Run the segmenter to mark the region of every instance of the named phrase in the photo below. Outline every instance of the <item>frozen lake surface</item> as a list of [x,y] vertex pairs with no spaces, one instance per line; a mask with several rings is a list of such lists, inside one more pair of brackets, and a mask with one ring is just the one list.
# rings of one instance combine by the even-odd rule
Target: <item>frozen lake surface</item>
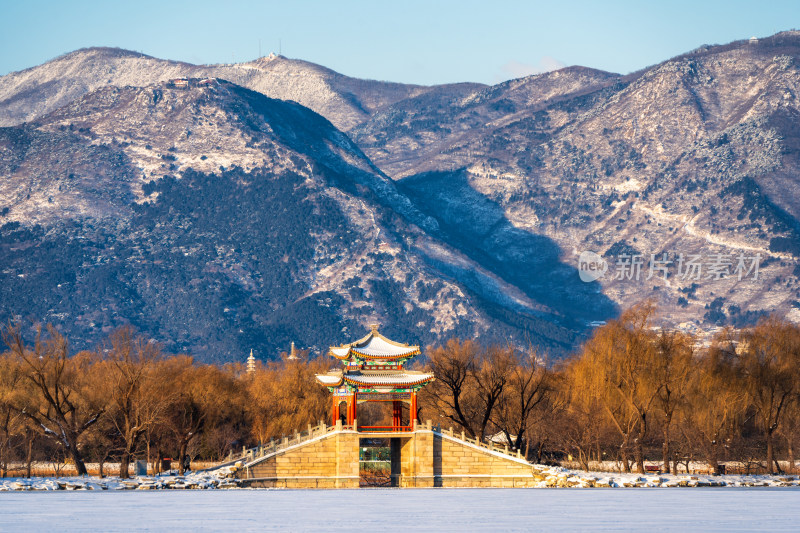
[[12,492],[0,493],[0,531],[175,531],[182,530],[205,531],[223,530],[242,531],[368,531],[409,529],[428,531],[530,531],[620,530],[647,531],[798,531],[797,506],[800,501],[800,488],[719,489],[708,488],[649,488],[644,489],[436,489],[296,490],[154,491],[94,491]]

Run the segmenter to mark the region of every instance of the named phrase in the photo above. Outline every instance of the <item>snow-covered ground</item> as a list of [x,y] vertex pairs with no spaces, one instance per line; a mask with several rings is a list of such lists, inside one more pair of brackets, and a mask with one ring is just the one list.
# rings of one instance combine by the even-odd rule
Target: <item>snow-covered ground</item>
[[[800,475],[728,475],[718,476],[694,474],[680,474],[676,475],[603,472],[591,472],[539,465],[532,465],[532,474],[537,483],[536,488],[650,488],[719,487],[736,488],[759,487],[785,488],[800,487]],[[112,476],[104,478],[88,476],[51,478],[45,477],[0,479],[0,492],[13,491],[96,490],[147,490],[170,489],[239,489],[240,481],[234,478],[230,466],[209,471],[188,472],[183,476],[176,475],[141,476],[123,480]]]
[[533,476],[539,481],[539,487],[657,487],[661,488],[676,487],[796,487],[800,486],[800,478],[796,475],[723,475],[719,476],[696,474],[679,474],[675,475],[604,472],[589,472],[558,467],[549,467],[535,464]]
[[[796,510],[800,495],[798,476],[671,476],[586,472],[539,466],[540,489],[376,489],[354,490],[252,490],[238,488],[227,467],[214,471],[121,480],[114,477],[18,478],[0,479],[0,531],[114,531],[213,530],[346,531],[400,530],[408,528],[425,531],[564,531],[585,530],[688,531],[797,531]],[[546,487],[644,487],[637,489],[558,489]],[[226,489],[236,490],[152,490],[157,489]]]
[[20,531],[278,531],[496,531],[797,531],[797,506],[800,490],[791,488],[731,489],[655,489],[633,490],[478,489],[274,490],[190,491],[144,491],[8,492],[0,494],[0,531]]
[[79,477],[75,476],[54,478],[50,477],[16,478],[10,478],[0,479],[0,491],[43,491],[66,490],[136,490],[179,489],[212,489],[237,488],[238,480],[232,478],[230,467],[225,467],[209,472],[188,472],[182,476],[175,474],[169,475],[147,476],[135,476],[129,479],[122,479],[112,476],[103,478],[92,476]]

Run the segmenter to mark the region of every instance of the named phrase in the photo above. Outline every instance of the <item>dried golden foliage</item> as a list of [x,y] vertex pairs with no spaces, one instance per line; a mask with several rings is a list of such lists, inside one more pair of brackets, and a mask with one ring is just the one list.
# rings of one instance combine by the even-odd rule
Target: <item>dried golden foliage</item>
[[328,390],[317,383],[314,376],[326,372],[330,369],[331,363],[320,358],[311,360],[305,355],[293,360],[285,357],[278,362],[257,366],[255,373],[247,378],[246,388],[248,401],[246,409],[250,423],[252,437],[261,445],[273,438],[288,435],[293,431],[304,430],[309,424],[316,425],[330,416],[332,399]]
[[[764,470],[779,471],[778,457],[789,458],[791,469],[800,432],[800,327],[773,316],[750,328],[723,330],[708,347],[699,347],[693,336],[653,327],[656,309],[650,301],[624,311],[619,318],[597,329],[577,354],[552,366],[538,350],[507,345],[484,346],[474,340],[452,339],[428,350],[427,358],[416,364],[434,373],[436,380],[421,390],[416,417],[459,428],[472,438],[490,439],[538,460],[575,460],[586,469],[593,461],[616,460],[628,471],[633,463],[643,471],[645,459],[658,462],[665,471],[701,458],[715,471],[734,458]],[[0,474],[10,461],[67,456],[81,472],[85,456],[100,461],[119,460],[123,477],[134,457],[172,457],[181,470],[187,457],[219,460],[244,446],[262,444],[328,420],[333,406],[333,396],[313,378],[339,364],[329,357],[310,358],[306,352],[283,354],[279,361],[258,364],[254,373],[247,373],[242,365],[199,365],[186,355],[163,356],[159,347],[127,327],[113,333],[99,350],[71,355],[67,340],[51,327],[38,327],[32,344],[25,342],[19,325],[9,325],[2,333],[9,350],[0,355]]]

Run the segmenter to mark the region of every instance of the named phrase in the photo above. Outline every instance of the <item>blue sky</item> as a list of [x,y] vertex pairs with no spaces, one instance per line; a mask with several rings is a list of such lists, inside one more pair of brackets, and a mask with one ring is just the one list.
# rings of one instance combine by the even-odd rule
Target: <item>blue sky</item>
[[800,27],[800,1],[647,1],[578,1],[574,2],[448,1],[239,1],[86,1],[0,0],[0,75],[37,65],[64,53],[87,46],[113,46],[141,51],[153,56],[197,63],[240,62],[257,58],[260,46],[264,55],[281,48],[284,56],[308,60],[356,77],[425,84],[465,81],[492,83],[564,65],[576,64],[622,73],[634,71],[705,44],[723,43]]

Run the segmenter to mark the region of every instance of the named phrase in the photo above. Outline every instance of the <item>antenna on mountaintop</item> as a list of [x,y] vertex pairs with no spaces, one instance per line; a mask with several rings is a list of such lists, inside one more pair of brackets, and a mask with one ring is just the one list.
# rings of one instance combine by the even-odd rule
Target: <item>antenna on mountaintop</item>
[[279,54],[277,55],[282,55],[281,40],[280,38],[279,40]]

